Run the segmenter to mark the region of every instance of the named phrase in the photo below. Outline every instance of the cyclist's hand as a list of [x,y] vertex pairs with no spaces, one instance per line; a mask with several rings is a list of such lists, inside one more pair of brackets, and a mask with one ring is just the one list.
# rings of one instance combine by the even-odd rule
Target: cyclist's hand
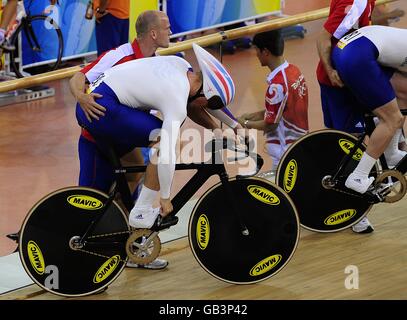
[[84,93],[78,97],[78,103],[79,103],[87,118],[89,122],[92,122],[92,118],[98,120],[99,120],[99,116],[104,116],[104,112],[106,111],[106,108],[99,104],[95,102],[95,98],[100,98],[103,96],[101,95],[96,93],[92,93],[88,94]]
[[243,125],[245,121],[246,120],[250,120],[246,118],[247,114],[245,114],[237,118],[237,120],[240,126],[243,127]]
[[173,207],[170,199],[169,198],[167,199],[160,198],[160,201],[162,216],[166,217],[164,216],[168,215],[168,214],[173,211]]
[[328,75],[331,82],[334,86],[343,87],[344,85],[344,84],[341,79],[337,71],[333,69],[331,70],[333,71],[328,72]]

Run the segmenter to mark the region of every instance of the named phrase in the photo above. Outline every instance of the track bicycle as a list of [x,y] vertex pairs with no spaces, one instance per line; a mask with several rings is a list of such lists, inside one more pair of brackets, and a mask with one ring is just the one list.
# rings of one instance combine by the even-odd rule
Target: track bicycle
[[[276,177],[276,183],[288,193],[296,205],[300,218],[300,222],[303,227],[310,230],[320,232],[333,232],[343,230],[359,222],[369,211],[374,204],[382,202],[393,203],[403,198],[407,189],[407,183],[405,175],[407,171],[407,155],[390,171],[385,158],[383,154],[369,175],[375,177],[373,188],[364,194],[358,193],[345,187],[346,178],[355,169],[365,150],[364,139],[372,133],[375,127],[373,114],[365,114],[366,132],[358,138],[347,133],[335,130],[322,130],[310,133],[293,143],[283,156],[278,167]],[[402,110],[402,115],[407,115],[407,110]]]
[[[217,279],[234,284],[251,284],[270,278],[281,270],[290,260],[297,246],[299,238],[299,219],[293,202],[281,188],[266,180],[254,177],[240,175],[229,179],[222,157],[223,150],[229,149],[235,152],[235,158],[250,157],[256,162],[256,174],[263,166],[263,158],[250,150],[248,141],[243,151],[225,139],[209,141],[204,149],[211,154],[211,159],[205,162],[186,164],[176,164],[176,170],[198,170],[172,200],[174,211],[165,218],[158,218],[151,229],[131,229],[128,224],[128,213],[133,206],[125,174],[145,171],[146,166],[123,167],[113,148],[102,148],[115,170],[116,181],[114,189],[108,195],[94,189],[82,187],[69,187],[52,192],[37,202],[28,213],[22,225],[19,246],[20,257],[25,270],[35,283],[44,289],[55,294],[69,297],[82,296],[98,292],[110,284],[120,275],[128,259],[139,264],[146,264],[156,259],[161,249],[159,232],[178,223],[177,213],[211,175],[219,175],[220,182],[211,187],[200,197],[191,214],[188,228],[189,242],[193,255],[202,268]],[[48,279],[55,269],[58,274],[58,285]],[[123,206],[116,201],[119,194]]]
[[15,49],[7,51],[3,49],[10,57],[10,67],[17,77],[21,78],[32,72],[37,68],[44,72],[51,71],[57,69],[61,62],[63,53],[64,46],[62,32],[56,21],[52,17],[44,12],[40,14],[32,15],[30,10],[33,0],[25,0],[26,6],[24,6],[24,1],[19,1],[17,11],[16,21],[10,26],[7,32],[6,37],[9,43],[13,45]]

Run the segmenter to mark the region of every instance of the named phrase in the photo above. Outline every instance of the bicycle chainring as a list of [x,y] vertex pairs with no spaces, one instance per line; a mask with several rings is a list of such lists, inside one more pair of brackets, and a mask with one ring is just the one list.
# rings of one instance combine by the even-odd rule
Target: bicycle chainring
[[147,229],[136,229],[129,237],[126,243],[126,251],[129,258],[133,263],[144,265],[148,264],[155,260],[158,256],[161,250],[161,242],[157,232]]
[[394,170],[386,170],[377,177],[375,183],[376,188],[377,192],[383,195],[384,202],[389,203],[393,203],[402,199],[407,191],[407,181],[405,176],[398,171]]

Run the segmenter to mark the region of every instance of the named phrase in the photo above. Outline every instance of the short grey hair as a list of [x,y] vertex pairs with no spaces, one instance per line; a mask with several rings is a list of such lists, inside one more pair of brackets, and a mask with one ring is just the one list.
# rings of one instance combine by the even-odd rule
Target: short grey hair
[[163,12],[155,10],[149,10],[142,12],[138,17],[136,23],[136,32],[138,37],[142,37],[146,34],[153,28],[158,26],[159,24],[160,19],[163,13]]

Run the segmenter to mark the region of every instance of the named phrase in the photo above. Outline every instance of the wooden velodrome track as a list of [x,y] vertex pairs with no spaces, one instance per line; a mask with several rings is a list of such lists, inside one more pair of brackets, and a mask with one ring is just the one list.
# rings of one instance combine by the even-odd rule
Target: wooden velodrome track
[[[407,266],[407,197],[394,204],[380,204],[373,208],[368,216],[377,230],[368,235],[358,235],[348,230],[333,234],[320,234],[302,230],[299,245],[292,259],[281,272],[269,280],[253,285],[240,286],[227,284],[213,278],[200,267],[193,257],[186,237],[164,244],[161,256],[170,261],[169,268],[159,271],[126,269],[104,294],[86,297],[81,299],[215,299],[381,299],[407,299],[407,277],[405,273]],[[67,80],[50,83],[58,93],[52,98],[0,108],[0,211],[0,256],[11,253],[16,247],[4,236],[18,229],[27,212],[36,201],[49,192],[62,187],[76,184],[78,165],[76,145],[79,132],[74,115],[74,100],[69,92]],[[232,110],[238,115],[263,108],[266,69],[260,67],[253,49],[225,56],[223,61],[228,67],[237,85],[237,96]],[[311,131],[323,128],[318,86],[315,76],[317,57],[315,41],[323,20],[304,24],[308,32],[305,38],[287,41],[285,55],[287,59],[301,68],[308,82],[310,99],[309,119]],[[64,299],[41,290],[36,284],[0,297],[0,299]],[[359,268],[359,289],[348,290],[345,286],[345,268],[351,264]],[[305,11],[325,7],[329,1],[324,0],[312,1],[306,0],[306,8],[291,8]],[[177,192],[191,173],[177,173],[173,193]],[[390,6],[407,10],[407,0],[400,0]],[[393,26],[407,27],[407,16]],[[261,152],[266,160],[263,170],[270,170],[271,161]],[[215,178],[203,186],[201,191],[216,182]],[[194,127],[189,121],[186,127]]]

